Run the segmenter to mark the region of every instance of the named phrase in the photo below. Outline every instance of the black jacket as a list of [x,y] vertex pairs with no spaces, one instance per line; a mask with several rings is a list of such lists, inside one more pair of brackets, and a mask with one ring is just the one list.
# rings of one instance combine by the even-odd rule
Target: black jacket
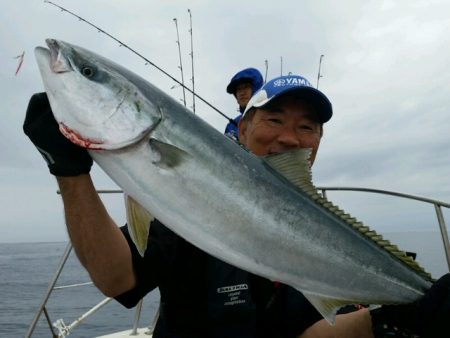
[[158,338],[218,337],[223,338],[240,337],[295,337],[322,317],[310,304],[301,293],[286,285],[275,283],[232,266],[202,251],[189,243],[155,220],[151,225],[147,250],[144,257],[140,256],[131,240],[126,227],[122,227],[133,254],[133,262],[137,280],[137,287],[115,298],[128,308],[135,306],[140,299],[155,288],[159,286],[161,297],[160,314],[153,337]]

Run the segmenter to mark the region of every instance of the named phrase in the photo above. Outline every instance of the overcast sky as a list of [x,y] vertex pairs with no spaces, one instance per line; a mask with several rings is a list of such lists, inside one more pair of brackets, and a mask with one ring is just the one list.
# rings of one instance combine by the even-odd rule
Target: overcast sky
[[[448,67],[450,56],[450,2],[434,0],[377,1],[255,1],[181,1],[130,1],[98,0],[54,1],[91,21],[134,48],[173,75],[180,78],[176,33],[173,17],[178,19],[185,82],[190,85],[191,71],[189,23],[188,7],[193,15],[194,62],[196,91],[220,110],[233,117],[237,114],[234,98],[226,93],[225,88],[233,74],[246,67],[257,67],[265,76],[265,60],[269,61],[267,78],[290,72],[303,75],[316,85],[320,55],[324,54],[319,87],[333,102],[334,116],[325,126],[325,133],[313,172],[315,184],[319,186],[354,186],[397,191],[450,202],[450,110],[450,74]],[[2,62],[0,69],[1,102],[0,145],[0,242],[59,241],[67,240],[61,203],[54,178],[49,175],[44,162],[21,130],[28,99],[34,92],[42,91],[43,87],[34,56],[34,46],[45,45],[45,38],[56,38],[87,48],[123,65],[155,84],[178,100],[182,99],[182,90],[159,72],[103,34],[43,1],[15,0],[2,2],[0,6],[0,54]],[[429,231],[438,229],[433,206],[402,202],[394,198],[380,198],[352,193],[329,194],[329,199],[380,231]],[[196,112],[220,131],[224,129],[226,120],[197,100]],[[121,195],[104,196],[110,211],[119,223],[124,223]],[[117,187],[95,166],[92,173],[98,189],[112,189]],[[18,60],[13,58],[24,51],[25,59],[19,74],[14,76]],[[443,211],[450,227],[450,211]],[[187,94],[188,105],[192,105],[192,96]]]

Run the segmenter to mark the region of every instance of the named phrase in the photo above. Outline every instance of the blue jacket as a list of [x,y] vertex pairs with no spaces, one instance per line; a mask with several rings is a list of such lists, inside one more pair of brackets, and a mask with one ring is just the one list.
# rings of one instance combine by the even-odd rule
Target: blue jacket
[[[263,78],[261,74],[257,69],[253,68],[247,68],[240,71],[233,76],[228,85],[226,89],[229,94],[235,94],[237,85],[243,81],[250,81],[252,85],[252,95],[263,86]],[[237,126],[241,117],[245,107],[243,108],[239,108],[240,114],[233,119],[234,123],[229,122],[226,127],[224,133],[228,136],[237,140],[238,138],[238,133]]]

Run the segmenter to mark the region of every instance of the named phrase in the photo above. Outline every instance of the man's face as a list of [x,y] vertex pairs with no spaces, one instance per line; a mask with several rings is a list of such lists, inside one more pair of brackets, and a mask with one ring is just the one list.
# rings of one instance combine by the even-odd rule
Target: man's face
[[235,96],[238,103],[239,107],[244,108],[245,108],[252,95],[252,86],[250,82],[244,82],[239,84],[238,84],[236,88]]
[[278,153],[301,148],[312,148],[310,160],[312,165],[319,147],[321,136],[321,124],[312,106],[301,99],[287,96],[278,99],[263,108],[257,108],[255,112],[247,118],[241,119],[239,126],[239,140],[245,147],[257,156],[261,156]]

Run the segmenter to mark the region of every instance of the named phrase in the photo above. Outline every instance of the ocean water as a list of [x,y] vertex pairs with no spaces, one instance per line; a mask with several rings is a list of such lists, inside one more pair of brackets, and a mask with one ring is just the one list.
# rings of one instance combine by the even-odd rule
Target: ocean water
[[[53,278],[66,247],[68,243],[0,243],[0,338],[25,337],[32,321],[39,307],[43,300],[49,284]],[[55,290],[49,299],[46,308],[52,323],[62,318],[67,326],[105,298],[93,285],[87,285],[74,288]],[[135,311],[124,307],[113,300],[76,327],[69,337],[93,337],[117,331],[131,329],[134,321]],[[89,277],[72,251],[56,284],[58,286],[89,282]],[[159,301],[158,291],[154,291],[145,297],[141,314],[140,327],[147,327],[152,323]],[[43,313],[31,337],[53,337]]]
[[[0,243],[0,337],[4,338],[15,337],[24,337],[43,299],[49,284],[53,278],[61,258],[65,250],[67,243],[16,243],[12,244]],[[436,232],[411,232],[409,233],[387,233],[383,235],[404,250],[416,252],[418,261],[436,278],[442,275],[448,271],[440,234]],[[51,296],[46,306],[51,322],[62,318],[67,325],[71,323],[88,310],[105,298],[93,285],[67,289],[55,290]],[[132,328],[135,312],[125,308],[113,300],[75,328],[69,337],[93,337]],[[72,252],[57,282],[57,286],[88,282],[89,277]],[[146,327],[152,323],[159,301],[159,293],[155,291],[145,297],[141,316],[140,327]],[[51,332],[43,313],[31,337],[52,337]]]

